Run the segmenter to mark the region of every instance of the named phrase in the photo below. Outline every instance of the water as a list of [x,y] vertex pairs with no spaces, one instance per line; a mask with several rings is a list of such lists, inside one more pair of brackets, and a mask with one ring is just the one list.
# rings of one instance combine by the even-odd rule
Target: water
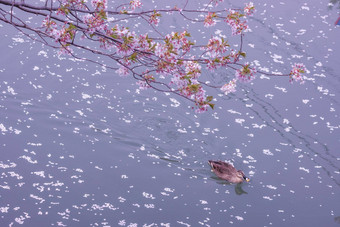
[[[267,67],[271,70],[288,71],[290,62],[303,62],[309,70],[308,79],[304,85],[289,84],[287,78],[273,78],[259,77],[251,84],[240,85],[237,92],[229,96],[219,96],[217,91],[211,90],[217,101],[216,109],[204,114],[196,114],[190,108],[190,104],[180,98],[152,91],[138,92],[134,80],[117,76],[113,72],[91,64],[58,58],[53,50],[28,40],[17,33],[15,29],[3,24],[1,28],[1,49],[3,53],[0,63],[0,131],[1,158],[0,163],[0,226],[110,226],[227,226],[338,226],[340,213],[339,202],[340,197],[339,112],[339,67],[340,47],[338,40],[340,28],[332,26],[337,17],[336,11],[327,11],[327,1],[316,2],[296,1],[292,3],[256,1],[257,12],[250,22],[253,31],[247,34],[245,42],[249,61],[257,60],[259,67]],[[231,161],[251,178],[251,182],[240,185],[232,185],[216,178],[207,164],[208,159],[218,159]],[[208,74],[211,81],[218,80]]]

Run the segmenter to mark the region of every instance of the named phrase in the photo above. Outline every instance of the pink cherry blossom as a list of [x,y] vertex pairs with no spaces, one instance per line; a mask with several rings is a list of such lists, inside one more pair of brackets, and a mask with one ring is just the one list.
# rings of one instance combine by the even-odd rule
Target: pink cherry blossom
[[[236,91],[236,82],[251,82],[255,77],[256,69],[248,63],[239,63],[245,56],[241,48],[237,50],[230,49],[229,43],[220,36],[214,36],[209,39],[206,45],[196,44],[191,40],[190,35],[187,31],[173,32],[158,37],[153,33],[150,39],[147,34],[138,34],[117,22],[113,24],[107,17],[107,0],[90,0],[93,9],[86,4],[86,0],[59,0],[60,6],[60,17],[66,17],[64,24],[46,17],[42,24],[46,34],[62,45],[58,54],[72,54],[72,43],[81,39],[90,39],[96,42],[100,48],[108,50],[102,54],[111,57],[119,64],[116,73],[122,76],[133,74],[138,80],[137,84],[141,90],[153,87],[156,83],[161,84],[165,81],[170,81],[168,85],[163,84],[165,89],[180,95],[194,102],[196,113],[207,111],[209,106],[213,109],[213,96],[206,96],[205,84],[198,80],[202,73],[202,68],[204,64],[209,70],[214,71],[219,68],[228,66],[235,70],[235,78],[225,84],[220,88],[226,95]],[[242,35],[248,28],[246,17],[254,12],[254,6],[251,2],[245,5],[244,9],[206,12],[203,23],[204,27],[212,27],[219,21],[215,19],[225,17],[225,22],[230,26],[233,35]],[[121,16],[127,18],[132,15],[135,17],[146,18],[151,26],[158,25],[161,17],[160,11],[155,10],[151,11],[131,12],[142,6],[141,0],[130,0],[129,4],[122,4],[119,9],[120,14],[114,20]],[[303,84],[303,74],[306,70],[304,64],[295,64],[290,73],[290,81],[298,81]],[[74,9],[79,9],[84,6],[78,16],[84,18],[76,24],[71,24],[69,13]],[[175,8],[181,14],[185,14],[185,11],[175,7],[163,12],[172,13]],[[211,0],[210,3],[217,5],[224,0]],[[93,48],[85,47],[97,53],[97,47]],[[239,69],[233,68],[239,66]],[[161,79],[165,79],[162,83]]]
[[236,85],[237,79],[234,79],[232,80],[226,84],[225,84],[221,87],[221,91],[225,93],[225,95],[228,95],[230,93],[234,93],[236,90]]
[[182,74],[176,73],[175,72],[172,76],[171,80],[170,85],[175,85],[177,89],[180,89],[181,90],[188,86],[189,81],[185,79],[184,80],[184,75]]
[[217,14],[209,12],[207,16],[205,17],[204,24],[205,27],[211,27],[215,25],[216,25],[216,21],[212,19],[217,16],[215,15]]
[[234,10],[229,10],[228,16],[226,17],[225,22],[231,27],[232,31],[232,35],[238,35],[248,30],[248,26],[246,23],[246,21],[241,21],[241,19],[240,18],[244,16],[239,12]]
[[150,39],[149,39],[147,34],[142,34],[141,36],[140,34],[138,38],[136,38],[137,45],[136,48],[137,48],[142,51],[151,52],[152,52],[151,47],[152,49],[152,46],[156,43],[154,42]]
[[83,16],[83,21],[88,27],[88,32],[91,34],[95,33],[97,31],[103,31],[107,29],[107,27],[104,20],[103,19],[100,15],[96,14],[90,15],[92,14],[87,14]]
[[246,14],[249,16],[253,14],[255,10],[255,8],[253,2],[246,3],[246,6],[244,8],[245,15]]
[[247,63],[241,68],[243,69],[236,70],[235,75],[237,80],[241,81],[242,82],[249,82],[253,80],[255,78],[256,70],[253,66],[252,68],[249,63]]
[[129,2],[130,6],[130,8],[133,12],[136,8],[141,8],[142,6],[142,4],[140,0],[133,0]]
[[293,66],[291,71],[289,75],[290,75],[290,82],[296,81],[298,82],[299,80],[300,84],[302,84],[304,83],[304,79],[302,74],[306,72],[306,68],[304,64],[300,63],[295,63]]
[[105,0],[91,0],[91,3],[94,8],[98,10],[99,9],[104,9],[104,11],[107,7],[107,1]]
[[74,52],[73,51],[69,46],[61,46],[58,51],[57,54],[58,56],[65,55],[70,55]]
[[150,24],[152,24],[156,26],[158,26],[160,19],[158,18],[162,15],[155,10],[154,11],[151,15],[150,14],[149,20],[148,20]]
[[212,3],[216,6],[220,3],[224,2],[224,0],[211,0],[211,4]]
[[121,76],[127,76],[129,73],[129,69],[123,65],[121,65],[118,70],[114,71]]
[[216,55],[225,53],[228,49],[229,45],[223,38],[214,36],[216,37],[210,38],[207,45],[204,49],[209,52],[210,57],[214,58]]
[[168,47],[167,49],[166,45],[159,43],[157,43],[155,47],[155,55],[159,57],[160,58],[164,58],[166,55],[168,51]]
[[48,17],[46,17],[43,22],[42,26],[46,28],[46,31],[48,31],[51,37],[52,37],[56,40],[54,41],[61,43],[63,47],[64,46],[69,42],[71,42],[75,34],[75,30],[72,28],[76,28],[71,24],[64,23],[59,29],[55,21],[50,20],[50,18]]
[[185,53],[189,51],[190,51],[191,45],[195,44],[187,39],[191,35],[186,31],[181,32],[183,33],[173,32],[170,34],[166,35],[165,40],[165,42],[169,50],[170,51],[176,54],[180,54],[180,52]]
[[155,79],[152,75],[148,74],[143,76],[143,80],[140,80],[135,83],[139,86],[139,87],[141,90],[145,90],[149,88],[151,88],[150,83],[154,81],[155,81]]
[[185,61],[184,63],[186,75],[191,77],[192,78],[197,79],[201,74],[201,65],[196,61]]
[[58,8],[57,15],[65,15],[69,13],[70,12],[69,8],[79,9],[83,10],[86,9],[86,1],[84,0],[59,0],[60,4],[60,7]]

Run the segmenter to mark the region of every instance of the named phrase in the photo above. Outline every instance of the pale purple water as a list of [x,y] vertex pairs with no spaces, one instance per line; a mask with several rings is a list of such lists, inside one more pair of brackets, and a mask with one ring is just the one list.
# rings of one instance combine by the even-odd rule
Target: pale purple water
[[[86,63],[57,58],[53,50],[30,41],[18,34],[14,28],[1,24],[0,103],[0,226],[83,226],[217,226],[340,226],[340,153],[339,113],[340,27],[335,27],[334,23],[338,16],[336,10],[327,11],[327,1],[308,1],[280,2],[256,1],[257,12],[250,22],[252,31],[246,35],[245,46],[249,61],[257,60],[259,67],[266,67],[272,70],[289,71],[291,62],[303,62],[309,71],[305,85],[289,84],[288,78],[271,78],[259,77],[251,84],[243,84],[235,95],[219,96],[219,91],[211,90],[217,101],[216,109],[200,115],[195,114],[185,100],[151,91],[137,93],[134,79],[117,77],[114,72]],[[251,178],[251,182],[238,186],[227,184],[215,177],[207,164],[208,159],[231,160]],[[184,23],[177,18],[162,23],[171,24],[180,30]],[[205,40],[215,34],[205,34],[197,36]],[[209,80],[218,81],[207,73]]]

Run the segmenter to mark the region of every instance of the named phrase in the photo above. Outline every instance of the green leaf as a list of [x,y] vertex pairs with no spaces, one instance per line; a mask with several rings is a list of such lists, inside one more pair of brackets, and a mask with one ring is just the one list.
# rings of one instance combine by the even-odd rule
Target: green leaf
[[154,44],[150,49],[153,51],[155,51],[155,48],[157,44]]
[[211,103],[208,103],[212,110],[213,109],[214,109],[215,104]]
[[74,37],[74,33],[70,31],[68,32],[70,35],[71,41]]
[[220,59],[218,58],[216,58],[212,61],[218,63],[220,62]]
[[100,17],[105,20],[107,19],[107,18],[106,14],[104,10],[101,10],[99,13]]
[[213,96],[208,96],[206,99],[207,102],[211,102],[213,98]]
[[136,62],[137,60],[137,52],[134,52],[129,58],[131,61]]
[[77,28],[76,27],[74,24],[70,23],[68,29],[72,30]]
[[191,91],[195,93],[198,92],[198,91],[200,87],[200,85],[198,84],[193,84],[188,86],[190,90]]

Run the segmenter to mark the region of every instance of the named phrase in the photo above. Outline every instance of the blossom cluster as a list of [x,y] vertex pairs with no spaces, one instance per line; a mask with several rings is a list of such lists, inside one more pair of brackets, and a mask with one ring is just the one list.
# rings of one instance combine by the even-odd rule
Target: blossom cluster
[[212,18],[215,18],[216,17],[216,13],[209,12],[207,16],[205,17],[204,22],[204,26],[207,27],[211,27],[215,25],[216,25],[216,21]]
[[179,56],[184,56],[188,51],[189,53],[191,46],[195,44],[189,40],[190,34],[185,31],[181,33],[173,32],[165,37],[164,42],[158,42],[153,45],[155,46],[154,53],[158,57],[157,61],[157,72],[162,73],[171,73],[175,70],[177,70],[177,65],[180,65],[182,61]]
[[216,6],[220,3],[224,2],[224,0],[212,0],[211,2]]
[[137,38],[135,32],[131,31],[126,27],[120,27],[116,24],[111,30],[107,31],[107,35],[114,38],[119,41],[115,45],[117,49],[117,52],[123,56],[131,55],[135,50],[136,46],[138,45]]
[[105,0],[91,0],[91,3],[94,9],[95,8],[97,10],[105,10],[107,7],[107,1]]
[[190,34],[186,31],[181,32],[183,33],[173,32],[165,37],[165,42],[169,48],[169,51],[172,51],[176,53],[177,54],[182,54],[187,52],[190,51],[191,46],[195,44],[189,40],[188,37],[190,37]]
[[60,7],[58,9],[57,14],[61,14],[64,15],[69,13],[71,7],[75,9],[86,9],[86,0],[60,0]]
[[236,85],[237,81],[244,82],[249,82],[255,78],[256,70],[256,68],[255,67],[251,67],[249,63],[244,64],[241,69],[237,69],[235,73],[235,78],[230,81],[222,86],[220,90],[226,94],[232,93],[236,91]]
[[[195,101],[196,108],[196,112],[200,113],[205,111],[208,109],[209,105],[213,105],[210,103],[211,99],[211,98],[206,96],[206,93],[202,86],[197,79],[192,76],[187,76],[187,74],[183,73],[176,73],[172,76],[171,80],[171,84],[176,86],[178,91],[180,92],[180,94],[186,97]],[[189,69],[193,68],[193,71],[198,70],[200,70],[200,66],[201,65],[197,64],[192,65],[190,64],[191,65],[186,67],[188,71],[189,72],[193,72]],[[199,73],[198,72],[197,76],[201,74]]]
[[251,2],[249,2],[249,4],[248,2],[244,8],[244,13],[249,16],[250,16],[254,13],[255,9],[254,4]]
[[93,34],[97,31],[101,31],[106,29],[106,26],[105,21],[100,14],[87,14],[83,16],[83,23],[84,23],[88,26],[88,30],[89,34]]
[[243,14],[238,11],[232,10],[230,8],[229,13],[225,19],[225,22],[231,27],[233,36],[234,35],[238,35],[245,31],[247,31],[248,28],[247,21],[242,21],[241,18],[244,17],[244,14]]
[[196,61],[193,60],[189,61],[185,61],[184,64],[185,68],[185,72],[187,76],[190,76],[190,78],[197,79],[201,74],[201,65]]
[[207,46],[202,49],[204,49],[209,52],[212,57],[214,57],[220,54],[221,54],[225,53],[228,49],[229,45],[230,46],[227,41],[226,42],[223,38],[215,36],[210,39],[209,40]]
[[118,75],[123,76],[127,76],[129,74],[129,70],[126,66],[122,65],[115,71]]
[[75,35],[75,27],[74,25],[70,23],[71,24],[64,23],[60,29],[55,21],[51,20],[49,16],[47,16],[43,21],[42,25],[53,39],[57,42],[61,44],[61,47],[59,51],[59,54],[72,53],[72,51],[70,47],[69,48],[69,43],[74,39]]
[[227,95],[230,93],[232,93],[236,91],[236,84],[237,80],[235,77],[234,79],[225,84],[221,87],[221,91]]
[[233,36],[234,35],[238,35],[242,33],[247,31],[248,29],[247,21],[245,20],[241,20],[241,18],[245,18],[247,16],[245,15],[250,16],[254,13],[255,9],[254,5],[251,1],[250,3],[246,3],[246,4],[243,10],[243,13],[241,13],[241,11],[232,10],[230,9],[228,14],[226,18],[225,17],[225,22],[231,27]]
[[146,75],[145,76],[144,74],[143,79],[137,81],[136,83],[139,87],[142,91],[143,90],[147,89],[151,87],[150,84],[151,82],[155,81],[155,80],[154,76],[153,76],[149,74]]
[[130,4],[130,8],[133,12],[136,8],[141,8],[142,6],[142,4],[140,0],[132,0],[131,2],[130,0],[129,6]]
[[148,21],[149,23],[154,25],[157,26],[158,26],[158,25],[160,21],[161,14],[155,10],[154,10],[152,14],[149,16],[149,20]]
[[[248,63],[240,64],[240,56],[246,57],[242,50],[231,50],[229,43],[220,36],[214,36],[209,39],[206,44],[197,46],[191,39],[188,31],[178,32],[172,32],[159,38],[151,38],[146,34],[137,34],[128,28],[116,23],[112,27],[107,17],[107,0],[88,0],[91,4],[93,9],[86,5],[87,0],[60,0],[60,6],[58,12],[65,16],[67,23],[60,25],[46,16],[43,25],[49,35],[62,45],[61,51],[65,53],[71,53],[70,47],[74,41],[77,32],[81,33],[83,37],[99,42],[100,48],[107,49],[112,57],[118,64],[117,74],[124,76],[131,74],[138,80],[137,84],[141,90],[154,87],[155,83],[164,84],[160,79],[166,79],[171,82],[166,85],[167,89],[193,101],[196,107],[196,112],[205,112],[209,106],[213,109],[212,96],[207,96],[202,82],[199,81],[203,66],[212,71],[222,67],[229,67],[235,69],[235,78],[219,88],[226,95],[236,91],[237,82],[249,82],[255,78],[256,69]],[[240,35],[248,29],[246,17],[251,15],[255,9],[253,3],[247,3],[243,9],[211,12],[206,12],[203,23],[204,27],[211,27],[217,23],[216,18],[225,18],[225,22],[230,25],[233,35]],[[154,11],[141,12],[130,14],[146,19],[150,25],[158,25],[160,21],[161,11],[153,10]],[[118,15],[128,15],[133,11],[143,6],[141,0],[130,0],[129,4],[124,4],[119,7]],[[303,64],[295,64],[290,74],[290,81],[303,81],[302,73],[306,72]],[[81,9],[90,12],[78,14],[77,18],[83,18],[74,25],[68,20],[73,15],[68,15],[72,9]],[[211,3],[217,5],[224,0],[212,0]],[[183,11],[175,6],[176,10],[183,15]],[[233,68],[240,65],[239,69]],[[174,11],[169,9],[169,13]]]
[[295,63],[293,66],[291,71],[289,75],[290,75],[290,82],[296,81],[298,82],[299,80],[300,84],[302,84],[304,83],[304,79],[302,74],[306,72],[306,68],[304,64],[300,63]]
[[200,49],[205,50],[205,54],[207,58],[205,59],[206,67],[211,71],[212,71],[222,66],[224,66],[229,63],[230,63],[230,54],[226,54],[226,53],[229,49],[230,46],[227,41],[220,37],[215,36],[208,40],[208,44]]
[[256,70],[253,66],[252,68],[249,63],[247,63],[240,69],[236,70],[235,75],[237,79],[238,80],[242,82],[249,82],[253,80],[255,78]]

